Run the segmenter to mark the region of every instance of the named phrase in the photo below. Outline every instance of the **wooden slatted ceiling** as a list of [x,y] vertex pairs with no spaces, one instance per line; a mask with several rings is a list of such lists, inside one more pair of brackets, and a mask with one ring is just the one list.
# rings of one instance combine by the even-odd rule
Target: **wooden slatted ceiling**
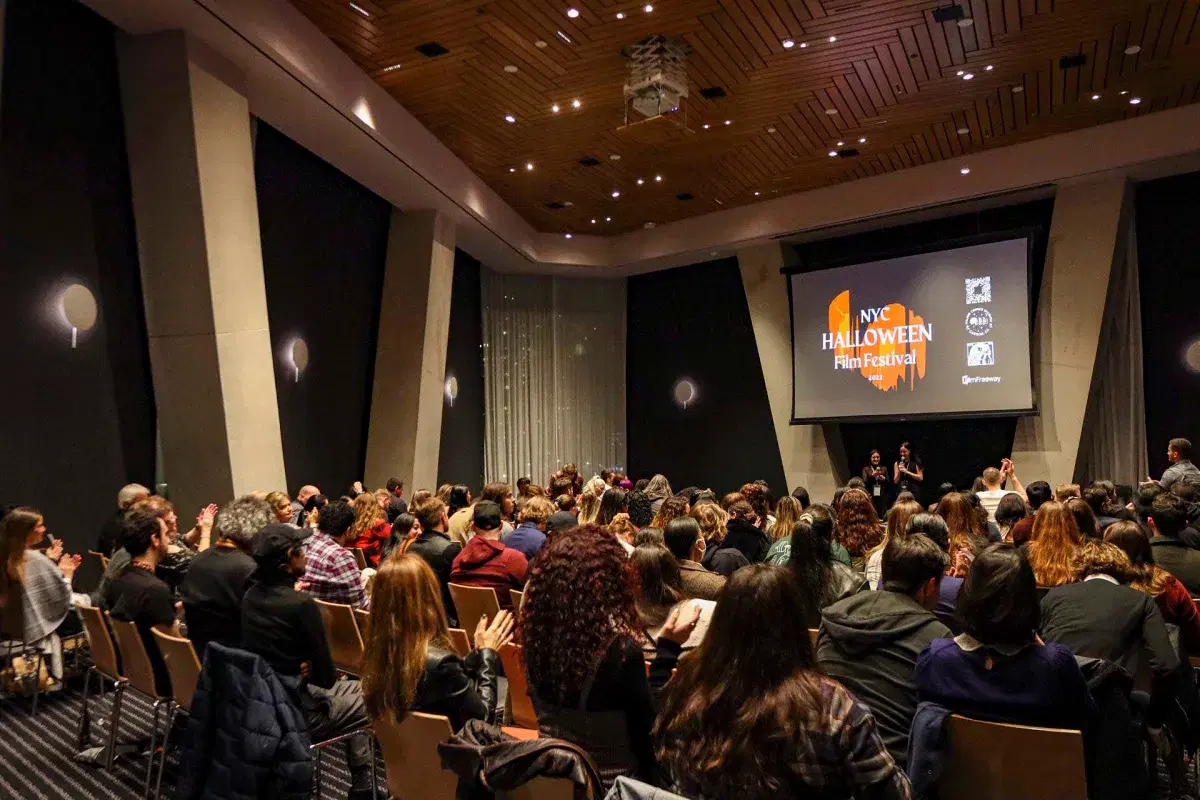
[[[651,14],[636,0],[353,0],[369,17],[344,0],[293,0],[295,5],[537,228],[547,231],[613,233],[937,161],[1196,102],[1200,94],[1200,0],[957,0],[974,24],[936,23],[931,12],[952,0],[654,0]],[[626,128],[622,90],[627,68],[620,48],[653,34],[682,37],[692,48],[688,66],[691,96],[670,121],[656,120]],[[839,141],[861,150],[858,159],[829,158]],[[435,40],[449,53],[429,60],[414,49]],[[1061,70],[1059,57],[1077,53],[1088,58],[1083,68]],[[728,96],[707,101],[698,89],[720,85]],[[602,160],[596,168],[577,164],[587,154]],[[549,210],[546,203],[570,202],[568,208]],[[571,5],[581,12],[577,19],[565,15]]]

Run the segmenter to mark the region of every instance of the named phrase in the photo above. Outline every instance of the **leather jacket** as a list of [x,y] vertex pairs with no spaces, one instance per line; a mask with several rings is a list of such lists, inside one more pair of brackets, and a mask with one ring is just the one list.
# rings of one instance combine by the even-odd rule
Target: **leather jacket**
[[471,719],[480,719],[494,725],[498,715],[498,653],[490,649],[474,650],[461,660],[455,652],[431,645],[427,652],[424,675],[417,688],[412,710],[426,713],[444,715],[448,717],[454,730],[458,731]]

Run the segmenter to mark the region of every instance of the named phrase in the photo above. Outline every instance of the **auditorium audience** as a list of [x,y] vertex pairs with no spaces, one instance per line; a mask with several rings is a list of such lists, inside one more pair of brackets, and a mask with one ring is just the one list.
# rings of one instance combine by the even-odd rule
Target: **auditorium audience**
[[311,485],[304,485],[298,490],[295,501],[291,503],[293,515],[290,523],[300,526],[305,524],[305,517],[312,509],[310,501],[315,497],[320,496],[320,491],[318,487]]
[[1101,533],[1096,516],[1087,502],[1080,498],[1070,498],[1063,504],[1074,518],[1081,542],[1101,540]]
[[949,574],[955,577],[964,577],[969,569],[971,560],[988,545],[988,531],[986,523],[986,517],[978,513],[967,494],[951,491],[940,500],[935,511],[945,522],[949,531],[949,552],[951,559],[951,566]]
[[[257,567],[243,599],[241,648],[261,656],[295,693],[294,698],[308,720],[311,739],[317,742],[367,726],[368,722],[359,681],[338,680],[320,611],[311,596],[294,588],[297,579],[310,573],[306,566],[306,554],[317,537],[329,538],[325,527],[314,533],[310,529],[272,523],[255,534],[251,551]],[[364,734],[347,738],[344,747],[351,774],[350,800],[365,800],[371,796],[370,772],[372,765],[369,744]],[[354,513],[341,501],[330,503],[322,513],[322,525],[330,509],[344,531],[349,529]]]
[[869,496],[862,489],[850,489],[843,494],[839,502],[834,505],[837,510],[836,537],[850,554],[852,567],[860,572],[866,569],[866,553],[881,543],[883,535],[882,526]]
[[399,516],[407,512],[407,502],[403,499],[404,489],[404,481],[397,477],[391,477],[386,484],[386,489],[388,493],[388,504],[386,510],[386,517],[389,524],[393,524]]
[[592,492],[583,491],[576,499],[578,513],[578,519],[581,524],[591,524],[596,523],[599,515],[599,511],[600,499]]
[[[696,518],[697,509],[693,509],[692,515],[672,520],[663,531],[664,544],[678,562],[681,586],[683,596],[706,600],[716,600],[726,582],[726,577],[707,570],[700,562],[706,549],[701,527]],[[705,504],[718,512],[720,508],[713,504]]]
[[1031,536],[1033,524],[1033,516],[1042,505],[1053,498],[1053,492],[1048,482],[1044,481],[1034,481],[1026,487],[1026,497],[1028,501],[1029,515],[1022,520],[1017,521],[1012,527],[1009,536],[1012,543],[1019,546],[1025,543]]
[[[453,559],[450,578],[453,584],[494,589],[501,609],[512,609],[510,589],[522,590],[528,569],[528,560],[519,550],[505,545],[499,538],[502,527],[502,514],[500,506],[490,501],[480,500],[473,506],[472,535],[465,548]],[[528,511],[532,503],[526,506]]]
[[1180,639],[1186,653],[1190,655],[1200,655],[1200,614],[1186,587],[1177,579],[1155,563],[1149,537],[1137,522],[1116,521],[1105,530],[1104,541],[1120,548],[1129,559],[1134,571],[1130,586],[1155,598],[1160,613],[1167,624],[1174,625],[1179,629]]
[[406,550],[417,555],[428,563],[437,577],[442,590],[443,603],[451,625],[457,624],[457,615],[449,589],[453,561],[461,551],[461,545],[450,540],[446,532],[448,522],[445,503],[434,495],[419,497],[415,495],[409,509],[421,527],[421,532]]
[[97,551],[106,557],[111,558],[115,550],[119,548],[125,515],[132,506],[150,496],[150,490],[140,484],[132,483],[120,488],[117,497],[117,512],[102,525],[98,538]]
[[643,491],[635,489],[629,494],[627,511],[632,524],[638,528],[648,526],[654,518],[654,509],[653,504],[648,495]]
[[180,587],[179,595],[182,600],[189,637],[202,662],[208,641],[216,641],[228,646],[238,647],[241,639],[241,602],[256,566],[250,551],[255,533],[279,519],[267,502],[247,495],[227,504],[218,512],[213,530],[216,540],[213,546],[195,557]]
[[932,640],[951,637],[951,631],[932,614],[938,599],[938,588],[949,561],[944,551],[925,535],[891,538],[882,552],[882,582],[878,591],[862,592],[831,605],[823,610],[816,656],[822,672],[849,688],[874,714],[885,745],[895,761],[903,767],[907,764],[908,736],[917,704],[913,671],[918,655]]
[[1123,518],[1128,518],[1127,513],[1115,506],[1115,488],[1111,483],[1098,481],[1083,492],[1083,500],[1094,514],[1098,531],[1102,533],[1112,524]]
[[1039,587],[1055,587],[1064,585],[1074,580],[1074,567],[1072,562],[1081,543],[1081,537],[1074,517],[1063,502],[1051,501],[1043,504],[1035,515],[1031,540],[1023,546]]
[[447,532],[452,541],[460,545],[465,546],[470,535],[472,515],[470,510],[473,500],[469,487],[461,484],[451,486],[444,501],[447,505],[448,523]]
[[649,526],[661,529],[672,520],[687,515],[690,511],[689,501],[682,495],[674,495],[664,500]]
[[[975,492],[990,521],[997,522],[996,514],[1000,501],[1007,496],[1014,494],[1024,499],[1024,490],[1020,482],[1015,475],[1013,465],[1010,460],[1004,459],[1001,470],[991,466],[984,470],[981,477],[984,490]],[[1003,488],[1006,481],[1011,481],[1013,488],[1007,490]]]
[[902,539],[906,534],[907,525],[910,518],[915,515],[922,512],[921,506],[913,500],[898,502],[887,512],[884,525],[884,537],[880,544],[874,548],[867,554],[865,574],[872,590],[879,588],[881,572],[881,563],[884,550],[889,541]]
[[524,505],[519,514],[520,523],[504,540],[505,545],[521,553],[530,562],[543,547],[546,541],[547,522],[555,512],[554,506],[545,498],[533,497]]
[[317,530],[308,541],[306,547],[306,571],[303,576],[304,587],[315,598],[326,602],[344,604],[366,609],[369,603],[361,573],[354,557],[348,549],[352,541],[355,511],[344,502],[336,501],[328,504],[320,513]]
[[1081,497],[1080,485],[1075,483],[1060,484],[1056,487],[1054,499],[1060,503],[1064,503],[1069,499],[1073,497]]
[[655,474],[646,485],[644,488],[645,495],[650,500],[650,508],[653,514],[657,514],[661,506],[665,499],[673,495],[670,484],[665,476],[661,474]]
[[807,616],[794,622],[809,628],[817,628],[820,623],[820,613],[826,606],[866,589],[866,579],[859,573],[832,558],[830,543],[832,539],[832,519],[815,518],[811,523],[803,519],[793,529],[789,568],[796,577],[805,600],[805,608],[809,611]]
[[1086,729],[1097,712],[1083,676],[1070,649],[1063,644],[1045,643],[1036,634],[1042,622],[1034,571],[1013,545],[996,543],[985,548],[973,561],[959,594],[958,609],[963,631],[958,637],[933,640],[918,657],[914,674],[919,700],[937,703],[953,712],[978,719],[1055,728]]
[[697,652],[679,663],[678,674],[669,682],[654,732],[657,751],[674,790],[689,797],[738,798],[862,797],[904,799],[910,796],[909,781],[882,744],[872,713],[843,686],[819,673],[809,637],[796,634],[779,622],[810,618],[817,612],[788,569],[757,563],[737,572],[731,579],[713,615],[709,631]]
[[[557,533],[569,530],[578,526],[578,520],[576,516],[569,512],[557,511],[550,516],[546,523],[546,532],[547,536]],[[614,520],[614,524],[620,520],[628,524],[628,517],[625,515],[619,515],[617,520]]]
[[1022,497],[1014,493],[1009,493],[1000,499],[995,512],[995,522],[1004,541],[1012,543],[1013,539],[1014,529],[1018,524],[1030,516],[1029,506]]
[[418,556],[401,553],[382,562],[374,582],[371,620],[365,641],[366,653],[361,675],[363,699],[372,719],[387,718],[399,723],[412,711],[447,716],[456,732],[471,718],[497,723],[499,692],[499,649],[512,640],[513,618],[503,610],[492,620],[482,617],[473,635],[474,650],[460,660],[449,639],[447,619],[436,577],[426,562]]
[[1180,536],[1187,526],[1187,510],[1182,500],[1170,492],[1163,492],[1153,499],[1147,520],[1152,536],[1150,542],[1156,563],[1182,582],[1192,596],[1200,596],[1200,551],[1191,548]]
[[743,500],[735,503],[729,507],[723,538],[706,551],[702,562],[705,567],[727,577],[746,564],[762,561],[768,551],[770,543],[766,535],[757,525],[757,518],[751,506]]
[[[933,610],[935,617],[955,634],[961,632],[961,626],[956,613],[957,598],[964,579],[946,573],[939,584],[937,602]],[[930,513],[919,513],[910,518],[906,528],[906,536],[912,536],[918,534],[924,535],[936,544],[946,555],[946,570],[950,570],[949,543],[949,528],[940,516]]]
[[620,774],[655,783],[656,765],[650,734],[655,715],[650,686],[665,683],[680,651],[679,645],[689,638],[698,621],[698,610],[690,618],[674,613],[656,642],[656,657],[648,680],[639,639],[640,629],[632,586],[627,573],[627,556],[616,540],[599,526],[585,524],[565,535],[552,537],[532,566],[521,609],[518,631],[540,734],[576,742],[591,754],[607,786]]
[[356,498],[352,506],[355,517],[349,536],[351,546],[361,550],[368,566],[374,567],[378,565],[384,545],[390,536],[390,526],[387,520],[385,511],[373,494],[362,493]]
[[629,514],[629,493],[618,487],[613,487],[604,493],[601,499],[597,523],[601,525],[610,525],[619,514]]
[[[646,633],[646,649],[652,648],[652,643],[659,635],[666,620],[676,609],[686,617],[692,605],[699,608],[699,619],[688,640],[682,643],[683,651],[695,649],[704,638],[716,603],[711,600],[689,598],[683,589],[679,564],[673,555],[664,545],[657,543],[639,543],[629,558],[630,569],[635,581],[635,604],[642,630]],[[693,522],[689,517],[679,518]]]
[[294,515],[294,511],[290,499],[286,493],[281,491],[273,491],[268,493],[264,499],[271,508],[276,521],[281,522],[290,523]]

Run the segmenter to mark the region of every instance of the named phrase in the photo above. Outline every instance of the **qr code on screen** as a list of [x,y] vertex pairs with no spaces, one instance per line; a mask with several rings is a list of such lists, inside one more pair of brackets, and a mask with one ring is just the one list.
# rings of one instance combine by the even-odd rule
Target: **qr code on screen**
[[990,276],[971,278],[965,279],[965,299],[967,304],[989,303],[992,299],[990,277]]
[[968,367],[994,366],[995,362],[995,354],[994,343],[991,341],[983,341],[981,342],[970,342],[967,346],[967,363]]

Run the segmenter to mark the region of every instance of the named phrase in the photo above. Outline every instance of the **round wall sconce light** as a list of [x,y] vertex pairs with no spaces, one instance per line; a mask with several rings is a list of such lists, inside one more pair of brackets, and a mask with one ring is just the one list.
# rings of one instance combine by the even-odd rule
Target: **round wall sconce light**
[[691,405],[695,403],[698,397],[698,392],[695,383],[689,378],[680,378],[673,387],[673,398],[676,404],[681,408],[685,410]]
[[1196,339],[1187,346],[1184,353],[1184,362],[1186,367],[1190,372],[1200,374],[1200,339]]
[[451,408],[453,408],[455,400],[458,394],[458,383],[456,378],[452,375],[446,379],[444,389],[447,400]]
[[298,382],[301,373],[306,369],[309,364],[309,349],[307,343],[301,338],[294,339],[288,349],[288,358],[294,374],[294,381]]
[[97,304],[94,296],[90,290],[81,284],[71,284],[62,293],[59,303],[61,313],[64,321],[71,330],[71,348],[76,349],[78,340],[78,334],[80,330],[87,332],[94,326],[97,318]]

